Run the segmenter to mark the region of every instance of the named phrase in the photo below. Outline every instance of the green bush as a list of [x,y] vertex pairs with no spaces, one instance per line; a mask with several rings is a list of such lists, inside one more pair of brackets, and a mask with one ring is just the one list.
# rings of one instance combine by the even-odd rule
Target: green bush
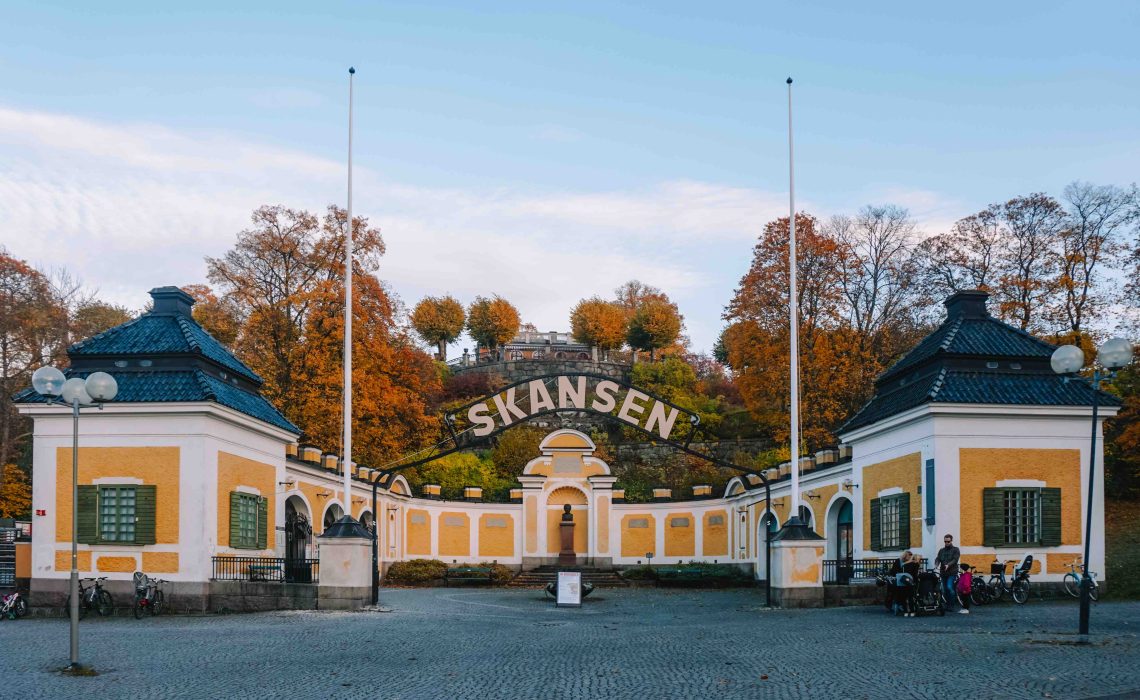
[[657,578],[656,573],[652,567],[644,564],[643,566],[633,567],[623,570],[620,575],[624,578],[631,580],[654,580]]
[[431,559],[414,559],[414,560],[395,562],[388,569],[386,579],[392,583],[410,585],[425,583],[430,581],[443,579],[448,566],[445,562]]

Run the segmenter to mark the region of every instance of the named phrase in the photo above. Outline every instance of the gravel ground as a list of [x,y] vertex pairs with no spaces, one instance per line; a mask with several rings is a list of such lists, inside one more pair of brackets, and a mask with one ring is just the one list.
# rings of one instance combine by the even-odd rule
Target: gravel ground
[[55,670],[67,662],[68,628],[66,619],[29,619],[0,623],[0,698],[479,698],[947,698],[1061,698],[1130,697],[1140,686],[1140,602],[1101,603],[1093,609],[1094,644],[1075,645],[1076,601],[978,607],[973,614],[909,619],[891,617],[879,607],[794,611],[767,610],[756,590],[697,591],[648,589],[600,590],[579,609],[555,607],[534,590],[408,589],[382,591],[381,603],[391,612],[286,612],[223,616],[89,619],[82,622],[82,659],[99,673],[93,677],[65,677]]

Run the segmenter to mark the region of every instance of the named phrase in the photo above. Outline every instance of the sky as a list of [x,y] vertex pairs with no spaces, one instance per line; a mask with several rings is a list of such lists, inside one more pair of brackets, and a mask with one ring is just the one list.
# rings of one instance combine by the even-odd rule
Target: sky
[[794,76],[796,208],[823,217],[887,202],[907,207],[926,235],[993,202],[1040,190],[1058,196],[1071,180],[1124,185],[1136,181],[1140,154],[1140,3],[622,3],[616,2],[214,3],[69,3],[0,1],[0,247],[43,268],[66,267],[107,300],[140,309],[151,287],[205,282],[205,257],[224,255],[260,204],[319,210],[346,201],[347,67],[356,66],[355,209],[381,228],[388,248],[379,274],[409,307],[426,294],[503,295],[542,330],[567,330],[569,310],[581,297],[611,296],[615,287],[633,278],[666,290],[679,303],[694,350],[709,350],[723,325],[721,314],[750,261],[751,249],[764,223],[788,212],[787,77]]

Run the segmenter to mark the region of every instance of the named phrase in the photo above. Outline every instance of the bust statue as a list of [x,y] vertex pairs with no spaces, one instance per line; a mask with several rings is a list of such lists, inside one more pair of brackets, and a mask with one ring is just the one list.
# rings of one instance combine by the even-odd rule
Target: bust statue
[[570,504],[565,504],[563,508],[563,514],[561,518],[562,522],[573,522],[573,517]]

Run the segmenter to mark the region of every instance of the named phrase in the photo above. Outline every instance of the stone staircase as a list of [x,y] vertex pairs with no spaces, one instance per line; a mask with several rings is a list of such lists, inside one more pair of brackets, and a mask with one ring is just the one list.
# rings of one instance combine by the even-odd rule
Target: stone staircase
[[522,587],[543,588],[548,584],[556,581],[558,571],[574,571],[581,572],[583,583],[590,583],[599,588],[605,588],[626,587],[630,584],[611,569],[599,569],[591,567],[559,567],[555,565],[544,565],[535,569],[524,571],[517,575],[508,585],[512,587]]

